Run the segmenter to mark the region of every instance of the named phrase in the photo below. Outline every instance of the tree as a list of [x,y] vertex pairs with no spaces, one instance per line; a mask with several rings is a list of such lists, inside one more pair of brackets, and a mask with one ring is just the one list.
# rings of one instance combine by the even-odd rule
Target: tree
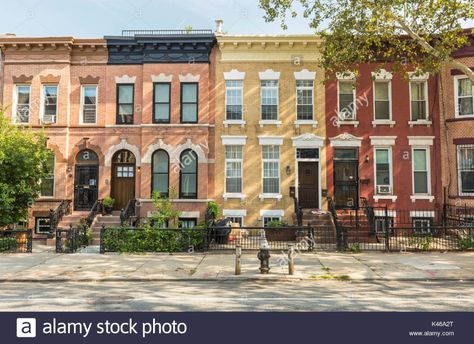
[[315,29],[325,40],[321,61],[321,65],[329,76],[356,68],[358,64],[369,63],[392,62],[395,71],[408,71],[414,68],[422,72],[438,72],[443,64],[461,70],[474,84],[474,72],[466,65],[452,58],[452,52],[474,42],[472,36],[474,30],[464,30],[461,24],[474,19],[474,0],[260,0],[260,7],[265,10],[265,21],[280,20],[283,28],[287,28],[286,24],[287,14],[294,18],[300,14],[309,21],[309,26]]
[[174,188],[170,188],[170,197],[163,197],[158,191],[154,191],[152,195],[153,203],[155,210],[151,216],[154,227],[165,227],[174,228],[178,227],[179,219],[181,212],[175,209],[173,205],[169,199],[177,197],[177,193]]
[[48,160],[51,155],[51,151],[46,147],[47,139],[41,131],[34,131],[29,128],[24,128],[11,124],[11,121],[3,115],[3,111],[0,110],[0,227],[4,227],[26,219],[29,208],[40,194],[41,186],[40,181],[48,174],[47,164]]

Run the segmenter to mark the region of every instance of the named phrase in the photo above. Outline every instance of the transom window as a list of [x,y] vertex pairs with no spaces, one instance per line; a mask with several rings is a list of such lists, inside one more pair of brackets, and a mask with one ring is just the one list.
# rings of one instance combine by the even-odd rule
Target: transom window
[[134,176],[134,166],[117,166],[116,172],[116,176],[120,178],[133,178]]
[[91,86],[82,86],[81,107],[81,119],[83,124],[92,124],[96,123],[97,107],[97,88],[96,84]]
[[181,123],[197,123],[198,119],[198,83],[181,83]]
[[43,110],[43,114],[42,119],[44,123],[56,123],[57,112],[57,108],[58,86],[56,85],[43,85],[43,103],[44,101]]
[[263,194],[279,194],[280,180],[280,159],[279,146],[273,145],[266,145],[262,147],[262,152],[263,174]]
[[16,123],[28,123],[30,114],[30,99],[31,87],[28,85],[17,85],[16,88],[15,101],[14,99],[16,117],[15,120]]
[[429,180],[429,172],[428,174],[429,166],[429,154],[427,149],[423,148],[417,148],[413,150],[413,157],[412,161],[413,165],[413,190],[414,194],[424,194],[426,195],[430,193]]
[[133,124],[134,110],[134,84],[117,84],[117,124]]
[[170,101],[171,83],[154,83],[154,96],[153,119],[153,123],[170,123]]
[[114,163],[135,163],[135,157],[133,153],[127,150],[121,150],[115,154],[113,160]]
[[243,80],[227,80],[226,83],[226,120],[243,120]]
[[458,157],[458,189],[459,195],[474,195],[474,145],[457,145]]
[[313,120],[313,100],[314,86],[312,80],[297,80],[296,83],[297,110],[297,120]]
[[76,159],[76,163],[79,164],[98,164],[99,160],[97,155],[94,151],[87,149],[83,150],[77,154]]
[[192,150],[187,149],[181,154],[180,161],[180,198],[188,198],[192,199],[197,198],[197,174],[198,158],[196,153]]
[[168,197],[169,193],[169,157],[167,152],[163,150],[158,150],[153,153],[152,162],[152,192],[159,192],[161,196]]
[[457,116],[474,116],[474,93],[473,91],[474,87],[471,81],[466,77],[464,78],[457,78],[457,92],[456,96]]
[[278,120],[278,80],[261,80],[261,120]]
[[391,118],[390,89],[390,82],[382,81],[374,81],[374,112],[375,120],[388,120]]
[[319,159],[319,149],[307,148],[298,148],[296,153],[297,157],[297,159]]
[[238,145],[230,145],[225,147],[225,157],[226,171],[225,169],[226,180],[225,187],[226,193],[242,193],[242,164],[243,160],[242,151],[242,146]]
[[413,121],[426,120],[428,116],[427,99],[427,81],[411,81],[410,83],[411,119]]
[[338,81],[338,102],[339,116],[339,120],[344,121],[351,121],[355,119],[355,81]]

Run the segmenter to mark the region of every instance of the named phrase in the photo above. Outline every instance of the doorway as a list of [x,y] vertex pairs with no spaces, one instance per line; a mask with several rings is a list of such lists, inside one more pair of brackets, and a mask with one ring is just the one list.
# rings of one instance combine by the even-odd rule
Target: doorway
[[298,185],[299,183],[298,196],[301,208],[311,208],[315,209],[319,208],[319,162],[313,162],[299,161],[298,164]]
[[134,154],[127,150],[120,150],[113,156],[112,163],[112,176],[111,197],[115,200],[114,207],[115,210],[125,209],[128,201],[135,198],[135,186],[136,162]]
[[359,166],[358,157],[358,150],[351,148],[338,148],[334,150],[334,194],[335,204],[337,209],[357,209],[359,204],[359,191],[358,164]]
[[98,156],[94,151],[86,149],[77,154],[75,163],[74,192],[74,210],[79,211],[83,211],[90,210],[98,198],[98,185],[99,165]]

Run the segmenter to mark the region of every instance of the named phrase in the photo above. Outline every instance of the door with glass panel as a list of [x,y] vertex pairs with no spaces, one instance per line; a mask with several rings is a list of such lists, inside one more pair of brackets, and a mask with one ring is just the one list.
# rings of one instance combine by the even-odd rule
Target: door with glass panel
[[357,209],[358,205],[358,193],[359,195],[358,186],[358,153],[357,149],[340,148],[334,150],[334,196],[336,208],[341,209]]
[[129,200],[133,199],[135,196],[135,156],[129,150],[122,150],[114,154],[112,168],[112,189],[111,196],[115,199],[114,208],[118,210],[125,208]]

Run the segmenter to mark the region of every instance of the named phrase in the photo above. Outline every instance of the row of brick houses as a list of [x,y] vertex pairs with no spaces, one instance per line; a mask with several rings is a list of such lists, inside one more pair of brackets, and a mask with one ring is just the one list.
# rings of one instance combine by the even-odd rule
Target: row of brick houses
[[[181,221],[187,226],[203,221],[207,202],[215,200],[226,217],[248,226],[264,225],[273,219],[294,223],[294,196],[304,209],[327,209],[326,197],[331,197],[339,209],[358,207],[360,196],[373,205],[387,205],[392,215],[399,209],[413,212],[412,217],[429,219],[442,204],[445,190],[450,202],[474,206],[474,89],[468,78],[446,66],[439,75],[393,73],[391,66],[362,65],[357,73],[347,72],[323,84],[325,76],[318,63],[321,40],[313,35],[232,36],[205,30],[189,31],[124,31],[121,36],[107,36],[103,39],[78,39],[71,37],[26,38],[9,35],[0,37],[2,72],[1,90],[5,112],[18,125],[44,128],[53,154],[50,177],[42,182],[42,195],[32,207],[29,225],[36,228],[36,237],[42,238],[49,229],[49,209],[55,209],[62,200],[71,200],[74,212],[88,212],[97,200],[109,196],[114,197],[116,210],[125,208],[130,200],[138,200],[141,217],[147,217],[153,209],[151,195],[154,190],[167,195],[181,212]],[[454,56],[474,68],[474,51],[470,45]]]

